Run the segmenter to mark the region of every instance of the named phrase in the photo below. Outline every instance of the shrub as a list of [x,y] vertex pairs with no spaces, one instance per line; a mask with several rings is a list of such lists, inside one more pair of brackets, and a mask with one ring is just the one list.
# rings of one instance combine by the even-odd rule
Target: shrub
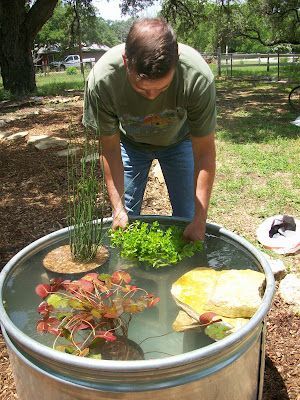
[[73,67],[69,67],[66,69],[66,73],[69,75],[76,75],[78,72],[76,67],[72,66]]

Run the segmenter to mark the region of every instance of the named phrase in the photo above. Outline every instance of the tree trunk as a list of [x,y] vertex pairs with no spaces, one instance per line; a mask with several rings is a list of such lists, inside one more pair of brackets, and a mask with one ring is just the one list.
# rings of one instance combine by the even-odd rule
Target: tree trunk
[[32,54],[32,50],[34,39],[36,35],[43,25],[51,16],[58,0],[37,0],[31,8],[26,7],[26,0],[0,0],[0,65],[4,89],[9,90],[13,95],[22,96],[32,93],[36,90],[35,75]]
[[28,38],[26,30],[23,27],[14,25],[10,18],[4,24],[2,21],[2,29],[7,31],[6,27],[9,29],[9,33],[3,35],[0,46],[0,57],[1,71],[4,89],[9,91],[14,94],[20,96],[34,92],[36,90],[34,66],[31,52],[32,46],[32,41]]

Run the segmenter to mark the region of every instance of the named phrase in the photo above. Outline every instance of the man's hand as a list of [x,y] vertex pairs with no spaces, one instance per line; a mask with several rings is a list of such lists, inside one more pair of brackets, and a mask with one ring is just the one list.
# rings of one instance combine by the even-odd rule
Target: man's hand
[[104,173],[105,180],[112,208],[113,218],[112,229],[117,229],[118,227],[125,228],[128,223],[128,217],[123,203],[124,199],[124,172],[121,155],[119,133],[109,136],[104,136],[100,138],[100,153],[102,153],[102,157],[101,159],[103,163]]
[[183,237],[185,240],[193,242],[199,240],[204,240],[205,235],[206,223],[205,222],[193,221],[185,228],[183,235]]
[[211,193],[215,174],[215,150],[214,133],[208,134],[210,135],[196,137],[192,137],[193,152],[194,160],[195,188],[195,214],[193,220],[186,228],[183,234],[184,240],[191,241],[204,240],[206,225],[207,212]]
[[113,214],[113,219],[112,228],[113,230],[119,228],[124,228],[127,226],[128,222],[128,216],[126,211],[124,209],[121,210]]

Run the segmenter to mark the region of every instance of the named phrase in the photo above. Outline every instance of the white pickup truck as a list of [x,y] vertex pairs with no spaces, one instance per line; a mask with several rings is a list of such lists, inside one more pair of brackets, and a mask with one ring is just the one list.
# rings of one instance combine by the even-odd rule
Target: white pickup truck
[[[61,70],[63,70],[69,67],[80,67],[80,56],[78,55],[68,55],[63,61],[59,61],[53,62],[50,63],[50,68]],[[92,58],[83,58],[82,61],[84,65],[89,64],[91,65],[89,66],[93,66],[95,62],[95,58],[90,57]]]

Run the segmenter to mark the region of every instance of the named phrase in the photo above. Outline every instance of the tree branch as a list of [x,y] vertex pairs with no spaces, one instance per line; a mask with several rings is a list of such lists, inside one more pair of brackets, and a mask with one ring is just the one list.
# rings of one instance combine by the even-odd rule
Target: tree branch
[[53,14],[53,12],[57,4],[58,0],[37,0],[30,9],[27,15],[26,19],[25,24],[27,28],[28,36],[33,40],[42,27]]
[[274,11],[266,12],[266,15],[271,16],[276,16],[281,18],[289,14],[295,13],[297,21],[299,21],[299,12],[297,8],[290,8],[283,11]]
[[[298,45],[300,44],[300,40],[292,39],[293,40],[283,38],[271,41],[267,41],[263,40],[260,34],[260,32],[254,29],[249,29],[244,32],[240,31],[236,31],[235,34],[237,36],[245,37],[249,39],[258,41],[265,46],[269,46],[268,47],[280,44],[285,44]],[[253,35],[249,32],[252,32],[257,35]]]

